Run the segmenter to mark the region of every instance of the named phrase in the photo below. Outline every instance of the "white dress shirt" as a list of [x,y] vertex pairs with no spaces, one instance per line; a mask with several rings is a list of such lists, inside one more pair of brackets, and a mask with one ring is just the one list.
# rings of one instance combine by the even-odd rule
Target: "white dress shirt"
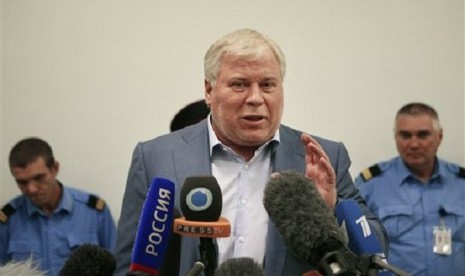
[[219,264],[230,258],[239,257],[250,257],[260,264],[264,261],[268,222],[269,218],[263,204],[263,195],[264,189],[270,178],[272,171],[272,164],[271,159],[274,146],[279,143],[279,130],[272,139],[257,149],[254,155],[249,161],[245,161],[241,156],[236,153],[230,148],[222,144],[215,135],[210,122],[210,118],[208,118],[208,126],[210,146],[210,154],[212,162],[212,173],[217,180],[221,188],[223,200],[222,216],[228,219],[231,224],[231,236],[227,238],[217,238]]

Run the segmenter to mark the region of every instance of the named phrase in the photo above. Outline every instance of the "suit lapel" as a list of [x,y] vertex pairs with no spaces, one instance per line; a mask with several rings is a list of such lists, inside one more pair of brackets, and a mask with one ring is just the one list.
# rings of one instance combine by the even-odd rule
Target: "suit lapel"
[[206,120],[203,120],[202,122],[190,128],[186,131],[182,132],[181,137],[183,142],[173,151],[173,158],[175,166],[175,176],[176,174],[178,183],[183,183],[186,177],[190,176],[209,175],[211,174],[211,169],[208,138],[208,132]]
[[288,170],[292,170],[300,172],[305,172],[305,153],[304,148],[300,139],[301,133],[284,126],[280,126],[280,143],[276,150],[275,155],[273,161],[273,171],[278,172]]

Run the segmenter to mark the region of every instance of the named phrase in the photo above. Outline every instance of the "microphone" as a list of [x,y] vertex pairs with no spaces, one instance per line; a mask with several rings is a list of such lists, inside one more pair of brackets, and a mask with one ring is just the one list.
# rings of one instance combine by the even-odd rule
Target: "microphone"
[[[173,232],[171,232],[168,241],[167,249],[166,251],[159,269],[159,276],[167,275],[165,276],[178,275],[179,273],[180,252],[181,244],[181,236]],[[132,271],[125,274],[128,276],[149,276],[154,275],[148,272],[138,271]],[[174,211],[174,218],[178,218],[181,217],[180,211],[175,208]]]
[[215,276],[265,276],[264,272],[260,265],[253,259],[248,257],[239,257],[237,258],[232,258],[227,260],[218,267],[216,271]]
[[[181,244],[181,236],[171,231],[168,241],[168,246],[159,271],[160,276],[167,275],[165,276],[178,275],[179,273],[180,258]],[[174,210],[174,219],[181,217],[181,213],[176,207]]]
[[92,276],[96,275],[105,276],[112,276],[116,268],[116,261],[113,255],[107,250],[95,244],[82,244],[73,250],[71,254],[60,271],[59,276],[77,275],[84,276]]
[[128,275],[159,275],[162,262],[168,246],[168,241],[171,234],[173,222],[175,198],[175,186],[173,182],[164,178],[154,178],[148,191],[146,199],[144,203],[140,217],[132,254],[132,259]]
[[264,195],[264,204],[265,208],[281,235],[284,241],[298,256],[307,261],[310,265],[314,266],[324,275],[355,275],[355,265],[350,257],[351,252],[343,246],[343,236],[336,223],[336,220],[332,212],[324,201],[312,182],[308,179],[294,172],[286,171],[277,176],[272,178],[265,188]]
[[342,229],[345,229],[348,237],[348,248],[358,256],[369,254],[370,255],[374,254],[379,256],[383,259],[385,259],[385,255],[380,243],[375,233],[371,229],[369,224],[365,216],[362,212],[357,202],[352,199],[347,199],[340,202],[336,207],[335,211],[338,223]]
[[348,244],[349,249],[358,256],[366,257],[367,256],[371,258],[372,266],[377,265],[380,269],[383,268],[386,270],[380,272],[379,275],[391,275],[389,271],[393,272],[397,275],[406,275],[406,273],[399,268],[389,264],[388,263],[380,242],[378,238],[371,228],[365,216],[362,212],[357,202],[352,199],[346,199],[337,204],[335,211],[340,228],[345,229],[349,243]]
[[[341,275],[351,276],[356,275],[377,275],[380,269],[387,269],[398,275],[408,275],[407,273],[382,261],[379,256],[368,254],[358,257],[345,246],[343,235],[338,226],[334,215],[310,180],[294,172],[287,171],[271,179],[265,188],[264,197],[264,206],[281,235],[285,243],[300,257],[316,268],[318,272],[326,276]],[[372,245],[366,251],[372,250],[378,253],[383,251]],[[314,271],[304,275],[315,275]]]
[[222,209],[222,195],[221,190],[215,177],[211,176],[196,176],[192,177],[187,177],[181,190],[181,200],[180,204],[184,217],[179,218],[174,220],[174,232],[180,235],[200,238],[200,244],[199,248],[201,257],[194,265],[187,275],[196,275],[204,270],[206,276],[213,275],[217,266],[217,254],[215,245],[213,242],[213,238],[229,237],[231,232],[230,223],[226,218],[220,217]]

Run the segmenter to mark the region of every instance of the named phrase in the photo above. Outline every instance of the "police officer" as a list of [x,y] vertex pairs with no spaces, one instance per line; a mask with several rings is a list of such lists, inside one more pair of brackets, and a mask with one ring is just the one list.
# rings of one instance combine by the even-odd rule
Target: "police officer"
[[22,194],[12,200],[0,210],[0,265],[10,261],[25,261],[31,257],[39,264],[42,271],[46,271],[51,275],[57,275],[74,248],[85,243],[98,245],[110,251],[114,250],[116,235],[116,228],[109,209],[103,200],[86,192],[65,186],[56,179],[59,169],[59,164],[54,158],[51,147],[43,140],[36,138],[27,138],[17,143],[10,152],[9,163],[11,172]]
[[443,137],[443,133],[437,113],[432,107],[422,103],[409,103],[401,108],[397,113],[395,120],[395,139],[399,156],[387,161],[376,164],[363,171],[355,180],[370,209],[378,215],[386,229],[390,243],[388,261],[413,275],[465,275],[465,170],[457,165],[438,158],[436,154]]

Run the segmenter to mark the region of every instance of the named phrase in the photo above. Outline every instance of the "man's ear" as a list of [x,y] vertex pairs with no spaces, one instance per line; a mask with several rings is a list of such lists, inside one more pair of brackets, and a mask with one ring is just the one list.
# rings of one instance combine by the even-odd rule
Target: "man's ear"
[[52,165],[51,169],[52,175],[53,173],[55,177],[57,175],[59,171],[60,163],[58,161],[54,161],[56,162]]
[[211,93],[213,89],[213,87],[210,81],[206,80],[204,81],[205,95],[205,100],[208,107],[210,107],[211,99]]

